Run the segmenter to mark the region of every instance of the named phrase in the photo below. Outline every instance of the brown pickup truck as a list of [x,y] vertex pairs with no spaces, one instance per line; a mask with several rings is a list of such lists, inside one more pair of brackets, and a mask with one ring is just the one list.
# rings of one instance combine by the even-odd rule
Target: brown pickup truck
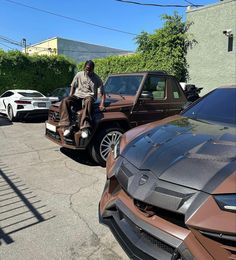
[[176,78],[162,71],[144,71],[146,72],[129,73],[115,74],[108,77],[104,85],[106,94],[105,111],[101,112],[98,108],[99,101],[94,103],[93,120],[93,128],[88,138],[82,138],[80,129],[78,127],[80,116],[80,111],[74,111],[74,124],[73,133],[70,138],[63,137],[62,131],[58,125],[59,119],[59,107],[60,103],[56,103],[51,106],[49,110],[48,120],[45,123],[46,137],[64,147],[83,150],[87,149],[94,160],[101,165],[105,165],[108,154],[122,134],[133,127],[164,118],[179,113],[183,107],[187,102],[185,95],[179,83]]

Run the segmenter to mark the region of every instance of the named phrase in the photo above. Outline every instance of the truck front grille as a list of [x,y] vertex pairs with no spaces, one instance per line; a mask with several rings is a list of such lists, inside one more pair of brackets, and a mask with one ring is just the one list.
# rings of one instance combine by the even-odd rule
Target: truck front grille
[[59,112],[51,110],[49,110],[48,117],[48,119],[55,122],[59,122],[60,118],[60,116]]

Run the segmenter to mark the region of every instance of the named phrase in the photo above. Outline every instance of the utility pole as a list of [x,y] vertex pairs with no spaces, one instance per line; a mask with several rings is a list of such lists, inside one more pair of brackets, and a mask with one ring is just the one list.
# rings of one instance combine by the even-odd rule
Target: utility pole
[[22,46],[24,47],[24,51],[26,55],[26,39],[24,37],[22,40]]

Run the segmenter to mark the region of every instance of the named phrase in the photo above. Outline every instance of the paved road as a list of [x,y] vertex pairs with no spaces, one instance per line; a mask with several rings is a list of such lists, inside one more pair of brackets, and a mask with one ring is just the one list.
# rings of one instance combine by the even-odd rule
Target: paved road
[[23,123],[19,122],[11,124],[7,119],[0,116],[0,242],[0,260],[19,260],[76,259],[128,259],[121,248],[116,242],[108,228],[98,223],[97,209],[99,200],[103,189],[105,178],[105,169],[90,162],[85,153],[76,154],[67,152],[44,137],[44,123],[34,122]]

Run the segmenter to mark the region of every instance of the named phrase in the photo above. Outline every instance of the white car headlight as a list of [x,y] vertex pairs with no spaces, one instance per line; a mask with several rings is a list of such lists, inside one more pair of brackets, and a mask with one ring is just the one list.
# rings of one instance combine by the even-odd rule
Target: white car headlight
[[236,212],[236,194],[225,194],[221,195],[215,195],[214,197],[219,207],[223,210],[227,211]]

